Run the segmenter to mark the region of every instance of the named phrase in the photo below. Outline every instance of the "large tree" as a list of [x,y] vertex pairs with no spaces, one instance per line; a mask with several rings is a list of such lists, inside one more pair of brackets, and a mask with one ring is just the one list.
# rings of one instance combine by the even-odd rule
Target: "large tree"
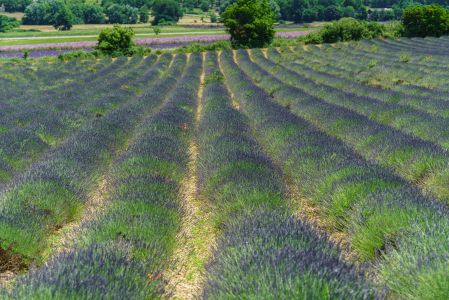
[[270,44],[273,40],[275,31],[273,27],[275,18],[274,12],[270,7],[268,0],[238,0],[227,8],[223,14],[224,24],[231,36],[231,42],[234,46],[253,47],[264,47]]
[[179,19],[183,14],[180,6],[178,1],[174,0],[155,0],[152,7],[152,14],[154,18],[151,24],[156,25],[166,23],[177,23]]

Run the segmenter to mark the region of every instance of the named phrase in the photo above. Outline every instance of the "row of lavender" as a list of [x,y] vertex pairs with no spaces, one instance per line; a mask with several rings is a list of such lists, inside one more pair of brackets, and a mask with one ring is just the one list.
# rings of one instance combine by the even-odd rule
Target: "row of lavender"
[[16,299],[31,298],[100,299],[149,299],[167,294],[164,289],[166,281],[162,272],[171,265],[170,258],[179,228],[182,211],[178,197],[181,182],[185,176],[188,157],[187,150],[192,128],[193,110],[195,106],[202,61],[200,55],[196,54],[191,56],[183,72],[181,61],[185,61],[185,56],[177,57],[169,73],[160,84],[147,94],[148,100],[165,99],[159,110],[153,114],[148,115],[140,124],[126,150],[114,160],[110,169],[110,186],[104,209],[90,217],[88,221],[83,222],[69,250],[54,256],[43,268],[34,270],[28,275],[19,279],[9,295]]
[[[390,161],[400,160],[401,151],[395,152],[391,148],[396,146],[400,149],[402,143],[407,143],[411,152],[416,147],[431,154],[434,148],[391,129],[376,124],[350,111],[327,103],[319,98],[308,95],[302,88],[302,81],[295,81],[295,87],[278,79],[284,78],[285,69],[264,63],[259,65],[251,63],[247,54],[241,52],[237,54],[239,65],[246,74],[251,76],[260,87],[277,102],[308,121],[296,126],[286,121],[284,126],[278,125],[274,132],[266,122],[260,122],[260,132],[266,132],[266,144],[270,143],[274,154],[283,164],[283,169],[291,176],[298,187],[310,201],[319,206],[322,216],[332,224],[331,231],[341,232],[347,235],[353,252],[362,263],[366,261],[380,286],[385,285],[393,295],[409,299],[425,299],[446,298],[448,289],[447,265],[448,251],[447,244],[439,241],[447,240],[449,231],[448,212],[447,207],[430,198],[425,197],[415,186],[394,175],[391,171],[363,158],[370,149],[361,147],[364,143],[368,143],[377,136],[376,142],[390,148],[389,154],[394,156]],[[274,143],[275,138],[284,141]],[[331,136],[338,135],[339,141]],[[354,147],[348,147],[341,140]],[[447,155],[439,151],[443,158]],[[388,134],[393,137],[387,140]]]
[[[102,117],[93,119],[78,129],[68,138],[51,150],[47,154],[9,184],[0,196],[0,239],[2,243],[2,249],[12,245],[13,252],[21,256],[25,265],[33,261],[40,263],[49,249],[49,242],[59,229],[82,214],[83,203],[87,200],[91,190],[96,187],[97,180],[116,153],[127,141],[132,130],[138,123],[142,116],[157,109],[163,99],[163,94],[155,94],[154,89],[163,91],[165,84],[163,79],[166,73],[164,69],[172,59],[169,54],[159,60],[156,68],[150,68],[149,72],[141,78],[141,86],[146,89],[141,95],[113,109]],[[185,57],[179,56],[172,65],[171,74],[179,74],[185,64]]]
[[[352,267],[341,260],[339,249],[331,245],[324,236],[320,235],[309,225],[294,216],[291,204],[286,193],[282,174],[264,153],[262,147],[253,137],[252,121],[247,117],[231,106],[231,98],[219,73],[217,59],[215,53],[209,53],[205,69],[206,77],[203,100],[203,114],[198,131],[200,155],[199,167],[200,183],[200,191],[211,203],[218,213],[215,221],[218,228],[224,228],[221,233],[216,251],[208,266],[206,276],[207,282],[203,291],[203,299],[284,299],[291,298],[300,299],[319,298],[342,299],[362,299],[375,297],[375,293],[364,281],[362,276]],[[270,105],[268,97],[253,87],[249,80],[229,61],[229,52],[223,56],[223,65],[226,81],[237,99],[245,108],[245,112],[251,111],[251,120],[267,122],[267,129],[272,130],[276,123],[293,116]],[[268,121],[267,116],[273,117]],[[265,131],[256,131],[261,134]]]
[[[260,52],[252,56],[260,68],[271,71],[276,69],[275,80],[280,86],[278,96],[286,103],[293,100],[293,93],[285,92],[289,89],[303,95],[302,99],[314,109],[307,112],[308,116],[330,133],[339,137],[359,151],[362,155],[371,160],[376,160],[379,164],[392,169],[406,180],[419,184],[424,191],[432,194],[445,202],[449,201],[449,188],[445,183],[448,178],[447,165],[449,161],[449,155],[445,146],[448,135],[447,129],[449,125],[448,119],[442,117],[430,115],[401,104],[384,102],[365,96],[361,96],[338,89],[324,83],[318,83],[306,77],[314,77],[313,73],[304,77],[296,64],[291,64],[286,68],[284,63],[278,64],[265,58]],[[269,55],[280,56],[274,51],[270,51]],[[319,118],[326,121],[318,122]],[[320,102],[320,109],[316,108]],[[261,76],[267,72],[262,71]],[[249,61],[247,56],[244,61]],[[278,61],[283,59],[278,57]]]
[[[111,68],[110,62],[105,61],[105,65],[99,64],[90,70],[84,63],[79,67],[74,63],[66,69],[65,63],[59,66],[67,70],[63,72],[53,71],[59,69],[54,66],[46,72],[38,71],[35,75],[32,71],[25,70],[20,65],[5,71],[4,75],[7,79],[1,83],[3,88],[0,101],[2,108],[0,143],[1,154],[0,162],[3,184],[16,172],[22,170],[32,161],[62,138],[69,128],[76,124],[81,124],[83,120],[79,112],[84,104],[90,103],[88,98],[80,98],[75,102],[75,96],[82,93],[78,92],[86,79],[95,83],[90,72],[97,73],[100,77],[104,75],[102,71]],[[24,71],[30,76],[22,76]],[[42,67],[37,64],[38,70]],[[47,69],[42,65],[43,70]]]

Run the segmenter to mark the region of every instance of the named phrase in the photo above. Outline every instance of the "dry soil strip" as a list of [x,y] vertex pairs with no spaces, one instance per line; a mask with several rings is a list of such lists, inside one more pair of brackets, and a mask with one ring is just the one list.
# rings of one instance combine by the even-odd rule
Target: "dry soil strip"
[[[190,141],[189,152],[188,172],[182,184],[180,194],[183,210],[183,218],[181,226],[181,231],[177,240],[179,245],[173,254],[174,266],[165,273],[164,277],[168,279],[167,294],[168,297],[174,299],[196,299],[200,296],[205,279],[204,273],[206,264],[212,255],[216,242],[216,231],[213,225],[213,209],[208,205],[208,201],[198,196],[198,174],[197,170],[199,151],[195,134]],[[203,53],[203,63],[199,91],[198,89],[197,105],[195,113],[195,122],[194,135],[201,119],[203,105],[202,100],[205,80],[204,67],[205,57]]]

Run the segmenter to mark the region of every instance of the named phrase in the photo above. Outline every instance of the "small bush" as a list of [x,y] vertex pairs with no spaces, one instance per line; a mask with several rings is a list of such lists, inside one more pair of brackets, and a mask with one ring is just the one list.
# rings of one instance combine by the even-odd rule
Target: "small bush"
[[441,6],[436,4],[425,5],[407,8],[404,11],[402,19],[404,30],[403,34],[408,37],[418,37],[433,36],[438,37],[449,33],[449,11]]
[[0,32],[6,32],[11,30],[15,28],[20,26],[20,22],[15,19],[16,18],[9,17],[2,15],[0,15]]
[[100,52],[98,51],[91,51],[77,50],[79,51],[74,51],[63,53],[58,56],[58,59],[63,61],[67,61],[75,59],[90,59],[97,58],[100,56]]
[[107,55],[117,56],[122,55],[131,55],[133,51],[133,48],[135,45],[132,39],[134,36],[134,32],[131,28],[127,28],[116,25],[112,28],[107,28],[101,31],[99,35],[98,43],[96,49]]
[[385,26],[381,24],[374,22],[361,21],[351,18],[342,18],[327,25],[322,29],[319,32],[310,34],[305,38],[305,42],[314,44],[321,43],[333,43],[343,41],[347,41],[365,39],[370,39],[384,36],[385,32]]

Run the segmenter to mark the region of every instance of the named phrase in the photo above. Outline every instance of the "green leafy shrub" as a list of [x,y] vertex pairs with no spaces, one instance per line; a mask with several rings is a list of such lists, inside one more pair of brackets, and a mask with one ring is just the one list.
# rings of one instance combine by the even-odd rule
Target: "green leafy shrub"
[[179,2],[174,0],[155,0],[152,7],[152,14],[154,18],[151,25],[154,25],[175,24],[183,15]]
[[98,42],[96,49],[107,55],[117,56],[122,55],[131,55],[135,45],[132,39],[135,33],[131,28],[127,28],[116,25],[112,28],[107,28],[101,31],[99,35]]
[[267,0],[238,0],[228,7],[223,14],[222,18],[227,29],[231,36],[231,42],[234,47],[247,47],[256,48],[268,46],[273,40],[275,31],[274,32],[274,25],[275,17]]
[[381,24],[374,22],[361,21],[351,18],[343,18],[330,24],[325,25],[325,27],[318,32],[310,34],[305,38],[305,42],[314,44],[321,43],[333,43],[343,41],[347,41],[365,39],[370,39],[384,36],[385,32],[385,26]]
[[448,10],[441,6],[436,4],[425,5],[407,8],[404,11],[402,19],[404,30],[403,34],[408,37],[417,37],[434,36],[438,37],[449,33],[449,10]]
[[72,51],[60,54],[58,57],[59,60],[65,61],[69,61],[75,59],[79,60],[88,59],[92,59],[97,58],[101,56],[101,54],[98,50],[92,51],[79,50],[75,51]]
[[6,32],[11,30],[19,26],[20,24],[21,23],[14,18],[12,18],[2,15],[0,15],[0,32]]
[[157,26],[152,26],[152,29],[155,35],[158,36],[161,32],[161,28]]

